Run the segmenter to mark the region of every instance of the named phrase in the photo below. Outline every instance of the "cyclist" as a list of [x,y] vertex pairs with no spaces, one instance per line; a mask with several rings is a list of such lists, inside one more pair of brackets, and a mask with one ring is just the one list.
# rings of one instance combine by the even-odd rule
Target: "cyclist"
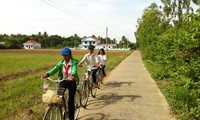
[[67,87],[69,92],[68,99],[68,104],[69,118],[70,120],[74,120],[75,107],[74,100],[76,89],[77,87],[76,82],[80,81],[79,80],[79,77],[77,71],[78,60],[74,59],[73,59],[71,50],[68,48],[64,48],[61,50],[61,54],[63,58],[63,59],[59,61],[59,63],[53,68],[45,74],[42,78],[45,78],[53,75],[58,72],[58,77],[61,79],[67,79],[63,81],[59,84],[59,87],[65,88],[65,91]]
[[[98,53],[99,60],[100,64],[103,74],[104,78],[106,75],[105,71],[106,61],[106,56],[105,52],[103,48],[101,48]],[[103,84],[103,83],[102,82],[102,84]]]
[[82,60],[80,61],[79,66],[80,67],[81,67],[83,62],[85,61],[87,65],[86,67],[89,74],[90,74],[90,71],[94,71],[92,73],[93,82],[97,85],[95,86],[100,89],[99,84],[98,86],[98,81],[96,81],[96,73],[98,69],[99,65],[98,57],[95,53],[94,55],[94,47],[93,45],[89,45],[88,47],[89,53],[85,54]]

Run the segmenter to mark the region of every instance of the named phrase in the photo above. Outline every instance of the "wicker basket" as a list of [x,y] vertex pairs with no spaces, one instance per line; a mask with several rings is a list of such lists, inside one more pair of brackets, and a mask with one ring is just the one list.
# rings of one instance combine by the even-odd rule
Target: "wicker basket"
[[64,93],[64,88],[54,89],[56,88],[53,89],[52,87],[51,89],[49,88],[46,92],[46,93],[42,95],[43,102],[48,103],[61,103],[62,101],[62,97]]

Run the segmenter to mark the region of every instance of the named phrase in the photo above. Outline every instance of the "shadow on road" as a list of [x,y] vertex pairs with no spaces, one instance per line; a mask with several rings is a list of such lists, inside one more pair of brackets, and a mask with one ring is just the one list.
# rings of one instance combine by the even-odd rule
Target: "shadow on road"
[[129,98],[125,101],[128,102],[133,102],[135,98],[138,98],[142,96],[134,95],[120,95],[117,93],[108,93],[97,97],[98,100],[102,100],[107,101],[116,102],[124,98]]
[[142,96],[134,95],[120,95],[117,93],[103,93],[98,95],[97,94],[96,100],[89,100],[88,104],[86,108],[88,110],[92,110],[104,108],[106,106],[110,104],[113,104],[123,99],[125,99],[122,101],[128,102],[132,102],[135,100],[133,99],[139,98]]
[[88,114],[79,118],[79,119],[86,120],[102,120],[106,119],[106,115],[102,113],[95,113],[93,114]]
[[131,86],[131,84],[135,83],[133,82],[110,82],[106,84],[103,86],[110,87],[121,87],[123,85]]

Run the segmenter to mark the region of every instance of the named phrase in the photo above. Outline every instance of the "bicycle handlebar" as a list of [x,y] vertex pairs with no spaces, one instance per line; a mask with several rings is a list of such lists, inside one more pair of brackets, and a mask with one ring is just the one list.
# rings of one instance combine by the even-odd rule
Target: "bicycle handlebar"
[[42,78],[42,80],[48,80],[55,83],[59,83],[65,80],[66,79],[58,80],[52,80],[54,79],[47,77],[49,78]]

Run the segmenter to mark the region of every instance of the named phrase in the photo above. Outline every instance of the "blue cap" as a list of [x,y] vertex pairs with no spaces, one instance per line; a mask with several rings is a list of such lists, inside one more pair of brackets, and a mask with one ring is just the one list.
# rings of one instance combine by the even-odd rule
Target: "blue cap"
[[61,50],[61,54],[64,55],[71,55],[71,50],[68,48],[64,48]]

